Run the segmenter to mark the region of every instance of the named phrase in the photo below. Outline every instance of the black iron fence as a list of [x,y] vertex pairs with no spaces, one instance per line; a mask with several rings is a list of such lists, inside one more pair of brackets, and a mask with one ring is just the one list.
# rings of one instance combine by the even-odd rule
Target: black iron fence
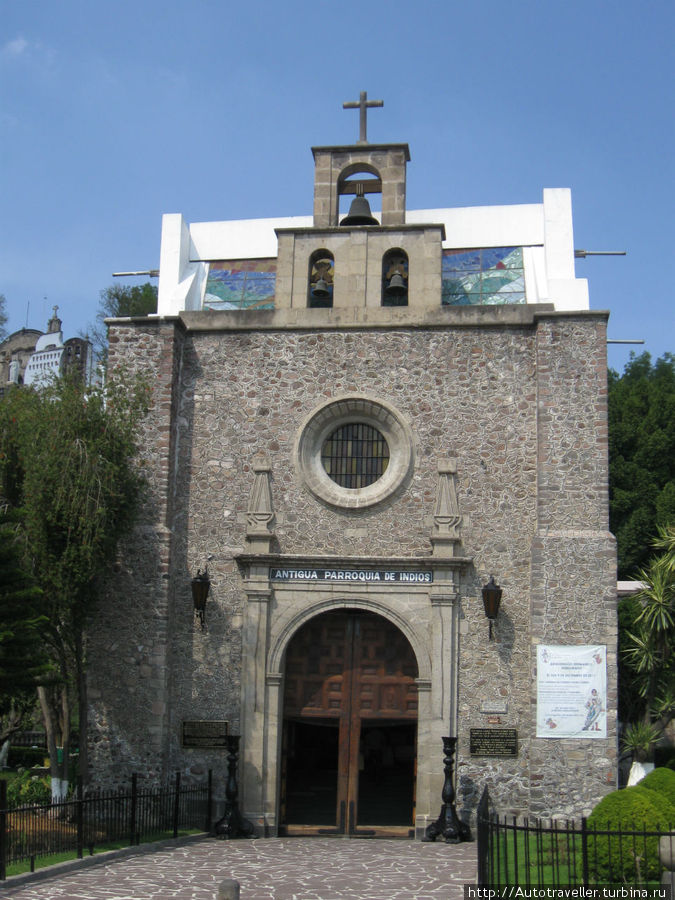
[[144,786],[134,774],[129,788],[110,791],[88,791],[85,796],[79,784],[74,798],[54,804],[8,809],[6,782],[0,780],[0,881],[6,878],[8,865],[29,862],[32,872],[37,859],[60,854],[75,854],[79,858],[107,846],[131,846],[165,837],[178,837],[179,832],[194,829],[209,831],[211,827],[212,775],[210,770],[206,782],[198,785],[183,785],[179,771],[171,783],[160,787]]
[[675,822],[665,822],[658,830],[640,829],[637,822],[632,830],[611,827],[594,829],[584,817],[580,821],[532,820],[497,815],[494,811],[486,787],[478,808],[477,824],[478,885],[504,886],[508,885],[566,887],[605,885],[631,885],[642,886],[659,883],[664,869],[661,859],[664,854],[662,839],[664,838],[670,860],[675,856]]
[[[38,730],[26,731],[15,732],[11,738],[11,744],[15,747],[34,747],[46,750],[48,746],[46,732]],[[79,745],[79,736],[78,732],[73,732],[70,737],[70,744],[71,750],[76,750]]]
[[14,733],[11,739],[12,744],[16,746],[27,747],[35,747],[45,749],[47,748],[47,740],[45,731],[24,731]]

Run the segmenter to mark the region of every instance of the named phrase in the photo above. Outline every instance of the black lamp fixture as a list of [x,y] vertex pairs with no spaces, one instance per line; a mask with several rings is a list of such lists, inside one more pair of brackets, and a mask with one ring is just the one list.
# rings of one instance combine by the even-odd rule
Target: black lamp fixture
[[210,579],[208,573],[208,567],[206,567],[203,573],[199,569],[197,574],[191,581],[192,595],[195,613],[200,622],[202,631],[205,625],[205,609],[210,587]]
[[499,611],[500,603],[502,596],[502,590],[500,586],[495,583],[494,576],[490,576],[488,583],[482,589],[482,594],[485,612],[486,617],[489,619],[489,639],[493,641],[492,624],[497,618]]

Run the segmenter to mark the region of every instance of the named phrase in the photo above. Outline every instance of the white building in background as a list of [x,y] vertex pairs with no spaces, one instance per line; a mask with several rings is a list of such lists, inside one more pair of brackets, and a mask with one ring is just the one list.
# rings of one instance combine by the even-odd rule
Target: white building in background
[[2,388],[10,384],[39,387],[47,384],[51,379],[68,371],[78,371],[86,384],[90,386],[96,379],[96,363],[91,342],[84,338],[75,337],[64,340],[61,321],[57,315],[58,307],[55,306],[45,333],[30,329],[24,329],[11,335],[0,344],[0,378]]

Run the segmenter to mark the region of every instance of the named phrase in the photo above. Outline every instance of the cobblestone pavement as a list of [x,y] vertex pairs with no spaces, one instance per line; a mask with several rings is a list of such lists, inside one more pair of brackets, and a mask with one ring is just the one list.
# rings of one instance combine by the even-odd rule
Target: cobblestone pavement
[[476,882],[476,843],[452,845],[392,840],[345,840],[325,838],[274,838],[262,840],[227,842],[206,838],[197,842],[141,853],[57,875],[21,886],[0,887],[0,894],[16,900],[198,900],[216,900],[220,883],[226,878],[234,878],[241,884],[241,900],[461,900],[463,884]]

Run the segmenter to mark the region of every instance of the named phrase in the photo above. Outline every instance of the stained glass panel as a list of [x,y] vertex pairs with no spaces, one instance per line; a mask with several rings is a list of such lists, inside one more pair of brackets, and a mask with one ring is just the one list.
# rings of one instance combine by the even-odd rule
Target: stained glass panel
[[210,263],[203,305],[203,309],[221,310],[274,309],[274,302],[277,259],[219,261]]
[[442,305],[496,305],[526,302],[522,246],[463,250],[444,250],[442,264]]

